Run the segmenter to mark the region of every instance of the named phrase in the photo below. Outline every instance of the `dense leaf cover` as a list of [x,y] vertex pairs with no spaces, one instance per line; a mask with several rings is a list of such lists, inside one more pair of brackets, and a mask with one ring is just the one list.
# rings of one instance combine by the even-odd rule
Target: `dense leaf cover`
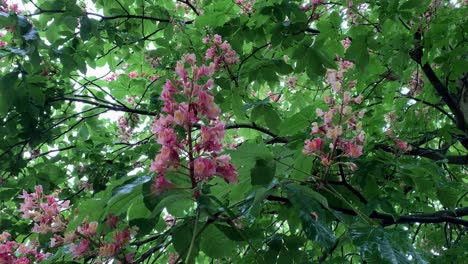
[[468,5],[466,0],[304,1],[266,0],[48,0],[20,1],[1,0],[0,11],[0,263],[196,263],[463,263],[468,245],[468,62]]

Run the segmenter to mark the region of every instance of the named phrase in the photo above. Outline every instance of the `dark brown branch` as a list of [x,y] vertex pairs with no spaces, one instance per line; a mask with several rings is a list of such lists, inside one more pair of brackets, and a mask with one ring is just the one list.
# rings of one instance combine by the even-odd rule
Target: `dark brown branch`
[[[165,19],[159,18],[140,15],[129,15],[131,14],[121,15],[105,16],[97,13],[89,12],[83,12],[83,15],[100,17],[99,18],[102,20],[128,19],[137,19],[155,21],[163,23],[170,23],[173,21],[170,19]],[[46,10],[41,8],[36,5],[35,4],[36,7],[39,11],[35,13],[27,15],[24,16],[28,17],[35,16],[42,14],[49,13],[65,13],[68,11],[64,10]],[[188,21],[184,21],[184,24],[193,24],[194,20],[190,20]]]
[[161,234],[156,234],[158,235],[155,235],[140,241],[135,241],[129,244],[132,245],[136,246],[140,246],[142,245],[156,240],[160,238],[161,236]]
[[225,129],[231,129],[244,128],[248,128],[256,130],[269,135],[273,137],[278,137],[274,133],[267,129],[262,127],[257,126],[255,123],[233,123],[235,124],[230,124],[225,126]]
[[158,114],[155,112],[151,112],[143,110],[129,108],[127,107],[121,107],[113,105],[108,105],[95,102],[78,98],[66,97],[60,97],[56,98],[52,98],[48,100],[48,102],[65,101],[79,102],[91,105],[101,108],[116,111],[123,112],[132,113],[150,116],[155,116]]
[[39,158],[39,157],[47,155],[51,153],[58,152],[66,150],[72,149],[76,147],[75,145],[71,145],[73,146],[69,146],[62,148],[56,149],[45,152],[30,158],[27,160],[31,160]]
[[[404,215],[395,217],[396,219],[391,215],[374,211],[370,214],[369,218],[381,220],[382,225],[385,226],[396,224],[400,224],[421,223],[449,223],[461,225],[468,226],[468,221],[460,218],[461,217],[468,216],[468,207],[465,207],[452,210],[445,210],[437,211],[433,213],[421,214]],[[271,195],[266,196],[266,200],[271,201],[275,201],[290,205],[291,203],[288,198]],[[329,207],[344,214],[355,216],[358,214],[354,210],[343,208],[331,206]]]
[[[400,154],[405,155],[418,156],[428,158],[434,161],[439,161],[446,160],[448,164],[463,165],[468,164],[468,155],[444,155],[443,150],[438,150],[421,148],[413,147],[413,149]],[[383,144],[375,144],[376,148],[381,149],[387,152],[395,152],[395,149],[387,145]]]
[[198,17],[200,15],[198,11],[194,5],[187,0],[177,0],[177,1],[185,4],[191,8]]
[[456,121],[453,116],[448,113],[443,109],[439,106],[437,105],[426,101],[409,95],[405,95],[401,94],[401,96],[394,97],[397,98],[406,98],[414,100],[420,102],[424,104],[432,107],[436,109],[448,117],[455,123]]
[[239,64],[237,72],[237,79],[239,78],[240,72],[241,69],[244,63],[250,58],[255,55],[255,53],[271,44],[269,42],[261,46],[256,48],[248,55],[244,58],[243,58]]
[[[436,91],[447,105],[453,114],[456,121],[455,124],[457,128],[466,133],[466,126],[464,119],[464,114],[458,106],[456,99],[450,94],[448,89],[437,76],[429,63],[422,64],[423,51],[422,40],[422,33],[418,31],[414,34],[414,38],[416,43],[414,49],[410,51],[410,55],[413,60],[420,65],[426,77],[432,85]],[[468,149],[468,138],[464,138],[459,140],[465,148]]]

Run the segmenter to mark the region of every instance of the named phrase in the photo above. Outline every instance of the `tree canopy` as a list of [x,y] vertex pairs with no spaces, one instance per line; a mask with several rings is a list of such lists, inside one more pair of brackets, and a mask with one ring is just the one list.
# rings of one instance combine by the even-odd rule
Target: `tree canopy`
[[416,0],[355,1],[215,0],[45,0],[23,1],[1,0],[0,11],[0,263],[396,263],[462,263],[468,247],[468,52],[468,1]]

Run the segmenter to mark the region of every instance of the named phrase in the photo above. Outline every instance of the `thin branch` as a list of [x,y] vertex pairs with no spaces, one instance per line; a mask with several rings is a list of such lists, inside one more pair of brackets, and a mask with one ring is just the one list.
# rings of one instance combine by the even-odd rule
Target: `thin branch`
[[39,158],[39,157],[47,155],[51,153],[58,152],[66,150],[72,149],[76,147],[76,145],[71,145],[73,146],[69,146],[62,148],[56,149],[45,152],[30,158],[27,160],[33,160]]
[[78,98],[66,97],[59,97],[55,98],[52,98],[48,100],[48,102],[65,101],[79,102],[87,104],[96,106],[97,107],[110,110],[123,112],[132,113],[150,116],[155,116],[158,114],[155,112],[153,112],[125,107],[118,107],[114,105],[107,105],[95,102]]
[[[428,158],[434,161],[442,161],[446,160],[447,164],[464,165],[468,164],[468,155],[445,155],[439,150],[420,148],[414,147],[411,150],[401,153],[403,155],[418,156]],[[376,148],[381,149],[387,152],[395,152],[395,149],[387,145],[383,144],[375,144]]]
[[189,6],[194,12],[198,17],[200,15],[198,11],[195,6],[191,5],[193,4],[189,2],[191,1],[185,0],[177,0],[177,1],[185,4]]
[[[422,63],[423,52],[422,37],[422,33],[419,31],[414,34],[415,44],[415,48],[410,51],[409,55],[414,61],[420,65],[426,77],[440,96],[450,109],[456,121],[455,123],[458,129],[466,133],[466,129],[467,125],[464,120],[464,114],[458,106],[456,99],[451,95],[448,89],[442,82],[436,74],[429,63]],[[460,141],[465,148],[468,149],[468,139],[461,139]]]
[[[382,225],[385,226],[396,224],[400,224],[407,223],[405,224],[418,223],[450,223],[459,225],[468,226],[468,220],[461,219],[461,217],[468,216],[468,207],[465,207],[452,210],[445,210],[437,211],[432,213],[404,215],[395,217],[391,215],[374,211],[369,215],[369,218],[381,220]],[[285,197],[281,197],[272,195],[268,195],[265,199],[269,201],[277,201],[285,204],[290,206],[291,203],[289,199]],[[345,214],[354,216],[358,214],[353,210],[338,207],[330,206],[330,208]]]
[[456,123],[456,121],[454,117],[448,113],[443,109],[439,106],[437,105],[426,101],[409,95],[399,94],[401,95],[394,98],[406,98],[414,100],[420,102],[424,104],[432,107],[438,110],[442,113],[448,117],[455,123]]
[[270,41],[262,46],[256,48],[247,56],[243,59],[241,61],[239,64],[237,72],[237,79],[239,78],[240,72],[241,69],[244,63],[253,56],[255,55],[255,53],[268,46],[269,44],[270,46]]

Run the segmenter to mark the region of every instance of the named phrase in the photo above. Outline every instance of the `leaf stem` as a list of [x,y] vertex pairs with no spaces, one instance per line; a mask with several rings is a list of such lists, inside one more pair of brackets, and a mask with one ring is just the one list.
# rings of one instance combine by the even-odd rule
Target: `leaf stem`
[[186,258],[185,263],[189,263],[190,256],[193,249],[193,246],[195,242],[197,227],[199,219],[200,213],[200,212],[199,208],[197,208],[197,212],[195,221],[194,226],[193,234],[192,237],[188,252]]

